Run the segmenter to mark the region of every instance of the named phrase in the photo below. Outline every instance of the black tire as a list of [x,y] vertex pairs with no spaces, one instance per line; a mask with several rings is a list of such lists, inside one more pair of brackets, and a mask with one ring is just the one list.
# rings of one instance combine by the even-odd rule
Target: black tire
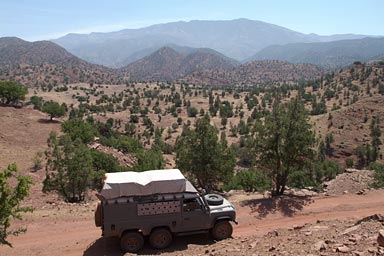
[[231,224],[227,220],[223,220],[215,223],[215,226],[212,228],[211,233],[212,237],[216,240],[221,240],[229,238],[232,236],[233,229]]
[[143,235],[137,232],[127,232],[121,237],[120,241],[120,245],[123,251],[126,252],[135,253],[139,251],[143,247],[144,243],[144,240]]
[[208,204],[211,205],[219,205],[223,204],[223,200],[224,200],[222,196],[221,195],[213,194],[209,194],[205,195],[205,198]]
[[171,244],[173,239],[172,235],[169,230],[168,230],[164,228],[158,228],[160,229],[155,229],[155,230],[151,232],[149,239],[150,245],[154,248],[159,249],[163,249],[167,247]]

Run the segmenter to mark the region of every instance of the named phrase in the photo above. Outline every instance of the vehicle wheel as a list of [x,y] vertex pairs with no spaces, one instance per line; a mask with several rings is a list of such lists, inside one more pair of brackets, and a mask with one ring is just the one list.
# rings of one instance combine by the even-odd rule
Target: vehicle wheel
[[208,204],[211,205],[221,205],[223,202],[223,197],[221,195],[213,194],[209,194],[205,195],[205,198]]
[[163,249],[167,247],[171,244],[173,238],[171,232],[164,228],[159,228],[161,229],[155,229],[150,235],[149,239],[150,245],[154,248],[159,249]]
[[124,252],[129,252],[133,253],[137,252],[143,247],[144,243],[144,239],[142,235],[140,233],[136,232],[126,232],[121,238],[120,243],[121,247]]
[[226,239],[231,237],[233,229],[232,230],[232,226],[229,222],[229,221],[224,220],[222,221],[217,221],[215,225],[211,231],[211,233],[214,239],[217,240],[221,240]]

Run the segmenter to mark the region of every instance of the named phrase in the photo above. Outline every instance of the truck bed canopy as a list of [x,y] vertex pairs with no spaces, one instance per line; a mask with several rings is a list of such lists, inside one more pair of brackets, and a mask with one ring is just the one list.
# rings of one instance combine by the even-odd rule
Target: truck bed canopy
[[167,169],[163,170],[154,170],[142,172],[127,172],[107,173],[105,176],[104,184],[100,194],[102,195],[104,199],[110,199],[128,196],[140,196],[156,194],[174,193],[193,192],[197,192],[195,188],[190,184],[178,169]]

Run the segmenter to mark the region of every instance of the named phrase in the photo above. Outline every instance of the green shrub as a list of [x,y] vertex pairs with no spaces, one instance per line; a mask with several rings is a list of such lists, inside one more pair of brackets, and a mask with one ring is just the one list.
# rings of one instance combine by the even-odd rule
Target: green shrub
[[371,185],[375,188],[383,188],[384,186],[384,164],[375,163],[371,163],[369,166],[369,169],[374,170],[374,181]]
[[323,181],[327,181],[333,179],[339,174],[343,172],[343,171],[337,163],[333,161],[327,160],[323,160],[325,161],[318,162],[314,164],[315,180],[318,184],[322,183]]
[[241,189],[247,192],[263,191],[267,190],[271,188],[271,180],[261,171],[253,169],[244,169],[240,171],[227,182],[223,187],[224,190],[239,189]]
[[353,168],[354,164],[354,162],[353,158],[347,158],[345,161],[347,169],[348,168]]
[[301,169],[302,170],[293,170],[292,173],[290,173],[288,180],[288,186],[295,188],[304,188],[306,187],[315,185],[315,183],[312,177],[306,171]]

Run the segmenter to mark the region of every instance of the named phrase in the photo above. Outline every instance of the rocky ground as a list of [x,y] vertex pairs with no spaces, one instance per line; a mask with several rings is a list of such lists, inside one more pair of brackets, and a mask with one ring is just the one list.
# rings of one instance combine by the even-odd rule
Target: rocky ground
[[[324,255],[354,255],[358,256],[363,255],[384,255],[384,248],[378,245],[379,230],[384,229],[384,217],[381,215],[374,215],[361,219],[337,220],[325,221],[317,220],[314,224],[294,225],[289,228],[272,230],[261,236],[239,237],[226,241],[222,241],[204,248],[200,250],[199,254],[218,255],[282,255]],[[384,245],[382,241],[380,245]]]
[[366,192],[370,185],[373,181],[373,171],[369,170],[346,169],[344,173],[340,174],[334,179],[330,181],[323,184],[324,190],[327,194],[332,195],[339,195],[349,193],[358,193],[362,194]]

